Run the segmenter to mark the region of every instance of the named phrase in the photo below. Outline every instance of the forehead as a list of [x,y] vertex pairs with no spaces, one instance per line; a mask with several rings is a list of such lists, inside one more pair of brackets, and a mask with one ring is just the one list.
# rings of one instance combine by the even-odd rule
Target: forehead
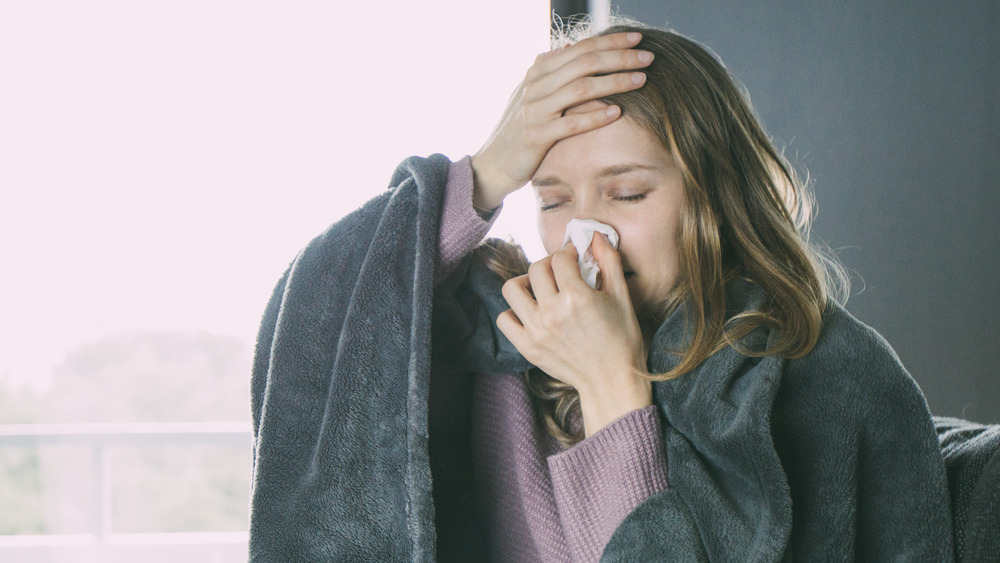
[[619,119],[606,126],[561,140],[551,147],[532,178],[533,184],[550,185],[554,183],[574,184],[592,179],[608,168],[625,165],[637,165],[664,171],[675,166],[673,157],[650,132],[639,126],[626,116]]

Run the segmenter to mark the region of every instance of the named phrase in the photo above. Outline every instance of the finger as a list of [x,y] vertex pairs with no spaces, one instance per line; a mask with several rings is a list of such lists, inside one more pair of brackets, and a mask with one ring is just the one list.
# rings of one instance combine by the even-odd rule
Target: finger
[[[567,87],[586,93],[586,84],[581,85],[582,78],[625,73],[641,69],[649,65],[653,59],[653,55],[650,51],[636,50],[621,51],[588,53],[570,61],[565,65],[548,74],[541,75],[535,80],[529,82],[526,88],[526,101],[535,101],[551,95]],[[610,90],[605,95],[627,90]]]
[[525,337],[525,328],[516,315],[512,310],[509,309],[499,314],[496,320],[496,325],[500,330],[520,352],[520,347],[518,343],[523,341]]
[[620,107],[615,105],[601,107],[587,112],[569,114],[539,127],[538,134],[541,141],[548,147],[563,139],[602,127],[611,123],[620,117],[621,113]]
[[551,262],[548,256],[533,263],[529,267],[528,276],[531,290],[534,295],[536,301],[544,300],[553,296],[558,292],[557,284],[551,269]]
[[552,270],[556,280],[557,285],[564,291],[572,288],[579,289],[590,288],[583,279],[579,268],[577,251],[574,245],[569,244],[562,250],[556,252],[551,256],[552,264]]
[[530,80],[551,72],[561,67],[574,58],[586,53],[598,51],[607,51],[631,49],[641,41],[642,35],[637,32],[625,32],[587,38],[572,45],[565,46],[540,55],[536,59],[535,64],[529,69],[526,79]]
[[512,310],[507,310],[500,314],[496,320],[497,327],[518,351],[523,356],[530,361],[529,357],[533,357],[534,350],[532,346],[532,341],[528,335],[527,330],[523,325],[520,320]]
[[601,289],[619,296],[628,295],[628,289],[619,253],[611,244],[603,233],[595,233],[591,247],[591,251],[600,268],[600,278],[602,282]]
[[568,109],[592,100],[597,100],[608,96],[641,88],[646,82],[646,74],[641,72],[618,72],[609,75],[584,77],[560,89],[549,96],[530,105],[537,114],[560,116]]
[[523,275],[511,279],[504,283],[501,290],[503,297],[507,300],[508,304],[523,324],[536,316],[537,304],[531,295],[530,288],[530,282],[527,275]]

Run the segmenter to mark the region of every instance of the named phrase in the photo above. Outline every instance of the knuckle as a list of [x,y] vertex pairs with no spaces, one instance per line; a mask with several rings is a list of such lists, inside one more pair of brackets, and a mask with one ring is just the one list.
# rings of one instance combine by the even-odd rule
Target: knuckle
[[529,265],[528,272],[529,277],[532,276],[536,276],[543,271],[543,267],[541,261],[536,261]]
[[584,80],[579,80],[571,84],[571,93],[578,99],[585,99],[589,96],[592,89],[591,86],[590,81]]
[[582,55],[577,59],[578,63],[582,70],[586,72],[586,74],[591,74],[598,70],[600,67],[601,58],[599,53],[591,51]]
[[600,44],[601,36],[594,36],[592,37],[588,37],[575,43],[574,46],[575,48],[588,52],[598,48]]
[[555,322],[551,314],[545,314],[540,316],[539,321],[539,326],[545,333],[556,331],[558,328],[558,323]]
[[570,249],[576,246],[568,245],[556,252],[553,256],[553,260],[557,260],[561,263],[568,266],[571,262],[575,262]]
[[527,104],[535,102],[539,97],[536,91],[539,87],[540,77],[531,75],[530,70],[529,73],[525,78],[518,92],[519,96],[518,100],[522,101],[522,103]]
[[546,314],[542,315],[539,320],[540,327],[544,330],[546,336],[553,334],[561,334],[566,318],[564,310],[556,308],[546,311]]
[[570,244],[563,249],[559,251],[557,257],[562,267],[569,269],[577,268],[577,260],[574,254],[576,247]]
[[588,129],[587,124],[579,118],[581,116],[571,116],[573,117],[568,117],[565,126],[565,131],[568,136],[572,136],[583,132]]

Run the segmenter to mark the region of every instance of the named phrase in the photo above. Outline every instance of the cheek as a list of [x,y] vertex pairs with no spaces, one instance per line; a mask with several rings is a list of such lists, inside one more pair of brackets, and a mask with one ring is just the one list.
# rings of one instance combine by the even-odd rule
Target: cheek
[[540,212],[537,221],[539,235],[543,245],[547,254],[551,254],[561,249],[568,219],[558,217],[553,213]]
[[675,225],[665,221],[663,217],[658,217],[656,221],[623,221],[619,230],[621,238],[620,252],[630,267],[641,271],[647,276],[647,283],[653,283],[657,285],[672,286],[678,270],[678,232]]

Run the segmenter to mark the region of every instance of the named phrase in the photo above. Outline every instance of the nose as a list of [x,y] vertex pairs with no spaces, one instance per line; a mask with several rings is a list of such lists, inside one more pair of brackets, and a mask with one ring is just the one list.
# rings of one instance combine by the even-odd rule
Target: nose
[[586,194],[578,197],[574,209],[573,218],[583,220],[590,219],[605,223],[605,214],[601,204],[601,198],[593,196],[592,194]]

